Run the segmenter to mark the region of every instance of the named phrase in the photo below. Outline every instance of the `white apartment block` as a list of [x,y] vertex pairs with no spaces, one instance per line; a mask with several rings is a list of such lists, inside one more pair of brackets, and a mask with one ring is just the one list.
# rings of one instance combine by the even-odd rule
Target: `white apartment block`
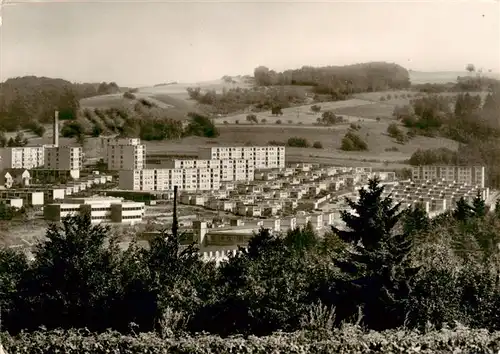
[[154,169],[132,170],[121,170],[119,173],[119,188],[124,190],[147,191],[164,191],[173,190],[175,186],[184,191],[211,190],[215,190],[220,189],[221,184],[220,169],[198,168],[186,168],[184,169]]
[[83,166],[83,152],[81,147],[58,146],[60,147],[47,147],[45,150],[45,158],[44,169],[51,170],[66,171],[70,171],[81,170]]
[[482,188],[485,188],[485,166],[474,166],[470,167],[462,166],[416,166],[412,168],[412,180],[416,181],[439,180],[443,180],[447,182],[451,182],[464,183],[470,185],[476,185]]
[[44,146],[33,146],[31,147],[14,147],[0,148],[0,170],[9,169],[30,169],[42,166],[44,165]]
[[187,159],[185,160],[173,160],[166,163],[166,167],[172,169],[210,169],[215,171],[220,177],[220,181],[224,182],[241,181],[253,181],[255,174],[254,160],[245,160],[241,159],[237,160],[209,159]]
[[93,224],[104,223],[111,223],[134,224],[142,221],[145,211],[145,204],[141,202],[129,202],[125,201],[121,198],[113,198],[107,197],[105,198],[92,198],[64,199],[62,203],[45,205],[44,210],[44,216],[45,220],[57,222],[61,221],[65,217],[71,215],[77,215],[85,213],[89,213]]
[[241,147],[209,147],[200,149],[199,154],[199,159],[234,160],[253,160],[255,169],[264,169],[285,168],[285,147],[279,146],[262,146],[258,147],[254,146],[247,146]]
[[[108,170],[141,170],[145,167],[146,155],[146,150],[145,145],[137,144],[122,145],[114,144],[110,144],[107,148],[106,159],[108,166]],[[132,138],[127,140],[133,140]]]

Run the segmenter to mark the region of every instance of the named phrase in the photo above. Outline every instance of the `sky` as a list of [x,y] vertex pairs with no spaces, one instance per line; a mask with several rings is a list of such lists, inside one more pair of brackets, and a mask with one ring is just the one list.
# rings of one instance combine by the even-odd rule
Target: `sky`
[[76,82],[116,82],[120,85],[137,87],[173,81],[194,82],[217,79],[225,75],[253,74],[254,67],[262,65],[278,71],[309,66],[342,65],[372,61],[384,61],[396,63],[415,71],[462,71],[469,62],[480,68],[500,73],[500,0],[449,1],[445,0],[405,2],[401,1],[297,2],[293,0],[276,2],[252,1],[209,2],[201,0],[193,2],[73,1],[69,0],[10,2],[3,0],[2,23],[0,30],[0,82],[10,77],[29,75],[57,77]]

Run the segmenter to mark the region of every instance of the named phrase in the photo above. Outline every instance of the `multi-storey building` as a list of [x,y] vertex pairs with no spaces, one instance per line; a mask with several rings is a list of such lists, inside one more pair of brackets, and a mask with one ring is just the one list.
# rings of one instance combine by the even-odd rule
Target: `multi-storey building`
[[146,150],[145,145],[140,144],[140,139],[130,138],[124,139],[118,139],[102,140],[107,142],[103,144],[106,146],[104,156],[105,156],[105,160],[108,164],[108,170],[140,170],[145,167],[146,155]]
[[81,170],[83,166],[83,152],[81,147],[58,146],[60,147],[47,147],[45,150],[45,158],[44,169],[52,170],[65,171]]
[[199,159],[242,160],[253,160],[255,169],[264,169],[285,168],[285,147],[279,146],[247,146],[243,147],[209,147],[200,149],[199,154]]
[[175,185],[181,190],[189,191],[204,190],[216,190],[220,188],[221,180],[220,169],[202,168],[184,168],[182,169],[154,169],[132,170],[121,170],[119,176],[119,188],[127,190],[150,191],[162,191],[173,190]]
[[417,181],[439,180],[443,180],[447,182],[451,182],[464,183],[470,185],[476,185],[482,188],[485,188],[485,166],[416,166],[412,170],[412,180]]
[[44,146],[28,146],[26,147],[14,147],[0,148],[0,170],[7,169],[30,169],[42,166],[44,165]]
[[168,168],[177,169],[210,169],[216,171],[220,177],[220,181],[226,182],[235,181],[250,181],[254,180],[255,171],[254,162],[253,160],[247,160],[241,159],[237,160],[219,159],[205,160],[207,159],[187,159],[185,160],[174,160],[167,162],[165,166]]
[[109,145],[107,152],[107,156],[108,170],[140,170],[145,167],[146,155],[146,150],[144,145]]
[[44,219],[57,222],[67,216],[87,213],[90,215],[92,223],[114,223],[133,224],[142,221],[145,211],[145,204],[141,202],[127,202],[120,198],[92,198],[70,199],[64,199],[62,203],[45,205],[44,210]]

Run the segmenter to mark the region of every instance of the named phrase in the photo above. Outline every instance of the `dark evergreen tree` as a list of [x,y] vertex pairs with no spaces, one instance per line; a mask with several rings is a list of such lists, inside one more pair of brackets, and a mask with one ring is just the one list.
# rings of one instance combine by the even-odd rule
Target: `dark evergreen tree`
[[341,211],[341,217],[345,224],[348,230],[341,230],[332,226],[333,231],[345,242],[349,243],[358,244],[360,241],[365,249],[370,250],[378,248],[381,241],[387,239],[396,224],[402,215],[399,211],[400,204],[394,205],[392,197],[382,198],[384,187],[380,185],[378,179],[373,179],[369,181],[368,189],[362,188],[359,192],[359,200],[356,201],[346,198],[347,205],[355,212],[346,211]]
[[285,237],[285,244],[293,249],[298,251],[311,249],[313,247],[317,245],[319,241],[317,235],[314,231],[311,223],[308,222],[305,227],[293,229],[288,231]]
[[475,217],[482,218],[486,215],[486,205],[481,192],[482,191],[478,190],[477,194],[473,201],[472,205],[472,209]]
[[474,210],[473,209],[463,197],[462,196],[456,204],[456,208],[453,212],[453,217],[457,220],[462,221],[466,221],[471,218],[474,214]]
[[424,208],[420,203],[415,206],[407,209],[404,214],[403,221],[404,221],[403,226],[404,233],[407,235],[414,235],[422,233],[427,233],[431,227],[431,223],[428,215]]
[[[346,200],[355,213],[346,211],[341,214],[342,220],[346,223],[347,230],[340,230],[332,226],[333,231],[338,234],[340,238],[351,245],[346,259],[335,262],[344,271],[348,277],[347,281],[339,283],[345,292],[341,301],[345,308],[350,308],[351,316],[355,314],[356,307],[363,307],[364,322],[367,326],[374,329],[381,329],[394,327],[402,324],[404,320],[404,310],[407,297],[409,292],[408,281],[413,277],[417,270],[409,266],[407,262],[407,256],[412,247],[411,239],[408,235],[395,233],[394,229],[403,214],[399,212],[399,204],[394,205],[391,197],[382,198],[384,186],[380,186],[377,178],[369,181],[368,189],[360,189],[359,194],[359,199],[356,203],[350,199]],[[347,311],[343,316],[349,315]]]

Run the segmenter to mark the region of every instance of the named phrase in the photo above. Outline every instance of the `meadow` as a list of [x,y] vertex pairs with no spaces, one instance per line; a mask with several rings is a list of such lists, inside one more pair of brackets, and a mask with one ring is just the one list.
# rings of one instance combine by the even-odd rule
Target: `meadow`
[[[291,162],[305,161],[335,164],[369,164],[379,166],[404,167],[403,161],[407,160],[415,150],[424,146],[428,148],[437,148],[444,147],[455,150],[459,147],[456,142],[447,139],[418,136],[403,145],[398,143],[386,134],[388,125],[394,122],[392,115],[395,106],[408,104],[415,93],[407,91],[387,91],[356,94],[350,100],[316,103],[322,108],[318,114],[311,111],[312,103],[296,107],[284,108],[282,116],[273,116],[270,111],[256,112],[258,124],[248,122],[246,118],[249,112],[213,119],[220,133],[218,137],[213,139],[193,136],[178,140],[158,141],[145,141],[148,153],[153,154],[196,156],[199,148],[215,145],[265,145],[272,141],[285,144],[289,138],[296,137],[305,138],[311,146],[315,142],[321,143],[323,149],[288,147],[287,152],[287,160]],[[212,89],[219,91],[225,88],[249,85],[241,80],[236,84],[229,84],[220,79],[205,83],[160,85],[141,88],[135,94],[137,99],[125,99],[121,94],[99,96],[81,100],[81,107],[86,108],[99,108],[133,106],[141,98],[145,98],[179,117],[185,112],[196,110],[196,102],[189,99],[186,89],[190,87],[200,87],[205,90]],[[342,138],[349,131],[351,123],[361,126],[357,133],[368,145],[368,150],[360,152],[348,152],[340,150]],[[346,122],[332,126],[318,126],[317,122],[324,111],[331,111],[343,117]],[[92,161],[97,160],[101,153],[97,139],[88,137],[83,146],[87,157]],[[29,135],[32,144],[51,143],[52,130],[51,126],[47,124],[45,137],[41,138]],[[61,138],[61,144],[76,144],[70,139]],[[384,101],[379,100],[384,96]]]

